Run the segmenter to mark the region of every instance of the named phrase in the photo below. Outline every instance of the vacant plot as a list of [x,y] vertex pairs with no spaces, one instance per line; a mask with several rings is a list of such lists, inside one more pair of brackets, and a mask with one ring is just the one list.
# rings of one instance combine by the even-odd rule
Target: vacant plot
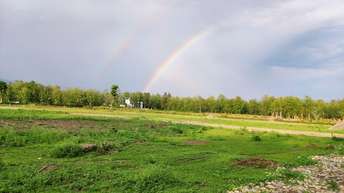
[[[270,175],[275,168],[281,166],[289,168],[305,165],[313,164],[309,157],[316,155],[338,154],[343,153],[343,141],[339,139],[306,137],[302,136],[290,136],[271,133],[255,133],[242,130],[229,130],[200,126],[177,124],[133,116],[127,116],[118,112],[113,113],[128,118],[124,119],[111,116],[91,116],[92,110],[86,110],[88,115],[80,109],[69,109],[63,112],[28,110],[0,109],[0,192],[116,192],[123,193],[185,192],[203,192],[207,193],[222,192],[251,183],[258,183],[285,177]],[[72,115],[78,111],[84,115]],[[285,178],[299,177],[290,175]],[[94,114],[100,113],[94,110]]]

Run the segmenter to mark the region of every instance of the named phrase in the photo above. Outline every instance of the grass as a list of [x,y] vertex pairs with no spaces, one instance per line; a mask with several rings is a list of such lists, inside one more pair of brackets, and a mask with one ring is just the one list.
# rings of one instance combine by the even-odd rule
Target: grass
[[[342,141],[323,138],[317,138],[298,136],[289,136],[270,133],[252,133],[244,130],[236,131],[198,126],[168,123],[140,117],[122,115],[125,119],[113,117],[91,116],[83,116],[70,114],[83,109],[68,109],[64,111],[40,110],[25,109],[17,110],[0,109],[0,192],[104,192],[135,193],[173,193],[200,192],[205,193],[224,192],[229,189],[250,183],[258,183],[266,180],[277,179],[299,179],[303,177],[298,174],[291,172],[288,168],[303,165],[313,164],[308,156],[334,153],[342,151]],[[270,160],[288,169],[276,173],[274,168],[236,166],[235,161],[255,157]],[[96,148],[91,151],[86,151],[81,147],[85,144],[95,144]]]
[[[189,122],[196,122],[208,124],[214,124],[231,126],[263,128],[280,129],[323,132],[344,133],[344,131],[330,131],[329,129],[333,124],[328,120],[318,121],[318,123],[314,123],[277,121],[270,121],[267,117],[247,115],[237,115],[215,114],[208,115],[204,113],[183,113],[163,111],[145,110],[138,110],[118,109],[110,110],[107,108],[101,108],[101,107],[92,109],[82,108],[71,108],[47,106],[24,105],[26,106],[14,106],[13,109],[23,109],[32,111],[37,110],[43,110],[47,112],[44,118],[47,116],[53,117],[53,116],[70,118],[71,115],[82,117],[102,118],[106,117],[133,118],[138,118],[159,121]],[[52,112],[54,113],[59,112],[59,115],[48,115]],[[11,118],[11,115],[5,115],[5,117]],[[33,118],[29,115],[24,118]],[[8,108],[8,106],[3,106],[3,108]]]

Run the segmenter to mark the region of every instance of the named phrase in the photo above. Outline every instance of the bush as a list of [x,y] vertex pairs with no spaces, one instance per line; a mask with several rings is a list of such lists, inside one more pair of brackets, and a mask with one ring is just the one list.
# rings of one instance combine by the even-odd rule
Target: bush
[[68,144],[67,145],[63,145],[56,148],[51,152],[52,157],[59,158],[63,158],[68,157],[68,158],[81,156],[85,153],[80,145]]
[[262,141],[261,137],[256,135],[252,136],[251,140],[252,138],[252,141],[258,142]]
[[96,153],[97,152],[99,154],[106,154],[114,150],[115,149],[115,145],[110,143],[105,142],[103,143],[99,144],[101,145],[97,145]]

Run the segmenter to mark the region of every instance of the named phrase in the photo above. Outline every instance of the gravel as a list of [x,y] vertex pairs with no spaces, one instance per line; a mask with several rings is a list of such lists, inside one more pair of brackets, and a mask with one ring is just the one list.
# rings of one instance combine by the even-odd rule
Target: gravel
[[272,181],[263,183],[256,185],[250,184],[246,186],[233,190],[226,192],[229,193],[344,193],[344,156],[316,156],[311,158],[319,163],[309,166],[303,166],[293,169],[293,171],[299,172],[305,175],[305,178],[302,180],[290,182],[287,183],[282,181]]

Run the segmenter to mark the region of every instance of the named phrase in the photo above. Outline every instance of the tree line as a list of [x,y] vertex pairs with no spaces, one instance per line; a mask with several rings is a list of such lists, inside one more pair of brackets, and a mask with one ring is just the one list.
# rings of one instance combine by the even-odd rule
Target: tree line
[[63,89],[56,85],[48,86],[34,82],[16,81],[8,83],[0,81],[0,103],[40,104],[61,106],[76,107],[112,106],[117,107],[124,104],[126,99],[130,99],[134,108],[140,108],[141,101],[145,108],[161,110],[192,112],[222,113],[239,114],[245,114],[271,116],[278,118],[307,119],[309,120],[320,119],[342,119],[344,116],[344,99],[331,101],[317,100],[307,97],[302,98],[291,96],[280,97],[264,96],[259,100],[253,99],[249,100],[245,100],[240,97],[228,98],[223,95],[205,98],[201,97],[183,97],[173,96],[169,93],[159,94],[155,94],[139,92],[124,92],[120,93],[118,85],[113,85],[110,90],[102,92],[91,89],[81,89],[77,88]]

